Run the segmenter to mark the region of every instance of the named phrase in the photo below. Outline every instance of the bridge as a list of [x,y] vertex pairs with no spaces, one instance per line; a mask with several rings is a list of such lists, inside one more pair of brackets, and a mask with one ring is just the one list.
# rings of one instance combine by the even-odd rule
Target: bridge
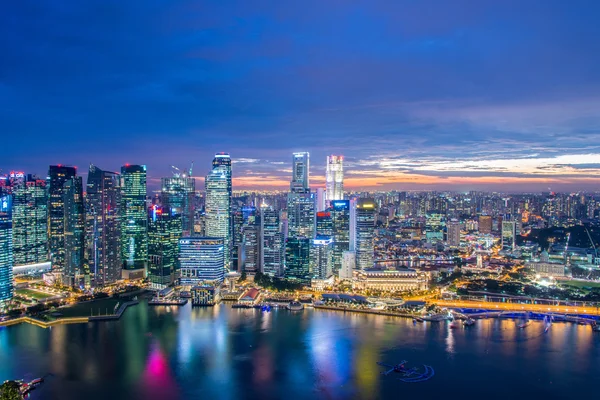
[[503,303],[479,301],[459,300],[429,300],[430,303],[434,303],[440,307],[463,309],[488,310],[488,315],[492,312],[496,312],[500,313],[509,311],[514,312],[530,312],[546,314],[575,315],[581,315],[600,316],[600,307],[596,306],[586,306],[582,305],[578,306],[561,305],[539,304]]

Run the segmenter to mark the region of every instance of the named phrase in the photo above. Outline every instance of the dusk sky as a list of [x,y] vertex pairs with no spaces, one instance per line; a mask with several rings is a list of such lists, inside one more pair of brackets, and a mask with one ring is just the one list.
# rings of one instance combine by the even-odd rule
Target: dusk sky
[[234,188],[287,188],[290,181],[292,151],[311,152],[311,186],[322,185],[326,154],[344,154],[346,163],[346,189],[504,190],[508,191],[600,189],[600,3],[596,0],[441,1],[405,0],[381,1],[181,1],[123,0],[57,1],[20,0],[4,2],[0,17],[0,125],[2,141],[0,168],[5,173],[15,169],[46,176],[49,164],[71,164],[85,172],[90,162],[106,170],[119,170],[124,163],[147,164],[151,188],[161,176],[169,176],[172,164],[186,169],[194,161],[194,175],[204,177],[215,152],[228,151],[234,160]]

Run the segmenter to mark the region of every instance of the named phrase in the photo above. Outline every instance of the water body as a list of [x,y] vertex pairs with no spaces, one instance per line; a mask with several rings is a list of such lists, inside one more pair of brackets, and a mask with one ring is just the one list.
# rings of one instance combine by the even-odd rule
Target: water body
[[[256,310],[234,309],[225,304],[213,308],[171,307],[150,307],[143,303],[127,310],[120,321],[60,326],[44,329],[27,324],[0,329],[0,379],[31,378],[53,374],[30,398],[35,399],[326,399],[348,399],[455,398],[462,396],[491,399],[522,398],[569,398],[595,395],[598,391],[597,377],[600,373],[600,334],[592,332],[590,327],[556,322],[545,335],[542,322],[534,322],[524,330],[517,329],[514,320],[480,320],[473,327],[450,330],[447,323],[426,323],[414,325],[409,319],[306,309],[299,313],[282,309],[266,313]],[[419,383],[402,383],[394,375],[382,376],[377,361],[395,363],[407,359],[410,367],[427,363],[435,368],[436,374],[430,381]]]

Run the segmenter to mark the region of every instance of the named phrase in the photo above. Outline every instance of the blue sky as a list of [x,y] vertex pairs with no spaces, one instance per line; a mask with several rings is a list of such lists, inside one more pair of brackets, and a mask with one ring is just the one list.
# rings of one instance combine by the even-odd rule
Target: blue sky
[[206,175],[214,152],[227,150],[233,156],[236,188],[284,188],[289,180],[292,151],[311,151],[313,185],[321,185],[326,154],[344,154],[348,188],[417,189],[576,190],[598,188],[600,168],[600,4],[596,1],[301,1],[127,1],[43,2],[26,0],[6,3],[0,18],[0,122],[4,147],[0,168],[5,172],[15,169],[45,175],[48,164],[73,164],[85,171],[90,162],[104,169],[117,170],[125,163],[147,163],[151,183],[169,174],[171,164],[186,168],[193,159],[197,176]]

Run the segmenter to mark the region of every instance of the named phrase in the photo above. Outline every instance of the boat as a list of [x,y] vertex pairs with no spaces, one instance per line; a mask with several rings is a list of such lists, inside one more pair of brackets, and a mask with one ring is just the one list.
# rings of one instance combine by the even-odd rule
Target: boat
[[596,323],[598,322],[593,322],[592,325],[592,330],[595,332],[600,332],[600,324]]
[[418,323],[422,323],[425,321],[422,318],[418,317],[413,317],[413,319],[412,319],[414,324]]
[[544,322],[545,326],[544,329],[544,333],[547,333],[551,327],[552,325],[553,317],[551,316],[545,315],[544,318]]
[[459,327],[459,325],[458,321],[454,320],[456,321],[452,321],[449,326],[450,329],[455,329]]
[[426,315],[421,318],[425,321],[437,322],[447,320],[449,319],[447,314],[443,313],[437,313],[439,314],[427,315]]
[[531,322],[528,317],[529,317],[528,313],[526,313],[524,319],[516,326],[520,329],[523,329],[530,325]]
[[422,382],[431,379],[435,375],[435,371],[432,367],[427,365],[423,365],[423,371],[419,371],[418,367],[406,368],[407,360],[403,360],[399,363],[394,365],[388,364],[381,362],[377,362],[378,365],[387,369],[380,374],[387,376],[392,373],[396,373],[400,374],[399,380],[403,382],[409,383]]
[[475,320],[472,318],[469,317],[463,321],[463,326],[471,326],[475,324]]
[[301,303],[297,301],[291,301],[286,307],[288,310],[293,311],[300,311],[304,309],[304,305]]

